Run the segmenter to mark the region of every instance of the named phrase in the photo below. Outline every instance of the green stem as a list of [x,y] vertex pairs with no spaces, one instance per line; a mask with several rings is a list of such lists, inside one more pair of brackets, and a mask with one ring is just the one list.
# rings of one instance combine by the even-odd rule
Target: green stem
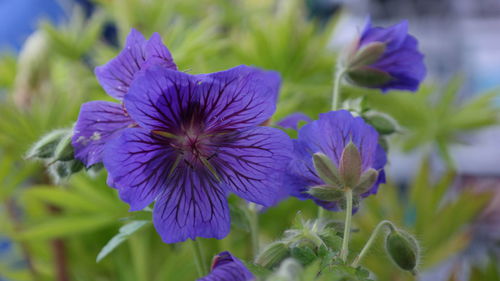
[[344,71],[339,68],[338,66],[335,72],[334,82],[332,96],[332,101],[331,110],[335,110],[339,109],[339,103],[341,91],[340,90],[341,81],[344,74]]
[[207,275],[208,274],[208,270],[206,269],[203,257],[203,255],[200,242],[195,240],[191,240],[191,244],[193,248],[195,257],[195,263],[199,277],[203,277]]
[[351,225],[353,198],[352,189],[348,188],[347,189],[345,193],[346,205],[346,210],[345,225],[343,239],[342,246],[340,254],[341,259],[345,262],[346,262],[348,253],[349,235],[350,236]]
[[258,213],[256,207],[257,207],[254,203],[249,203],[248,205],[249,217],[250,231],[252,246],[252,253],[255,258],[259,253],[260,248],[259,241],[259,222]]
[[374,230],[371,235],[369,239],[363,248],[358,256],[357,256],[352,264],[352,267],[357,267],[370,248],[372,246],[378,235],[382,230],[384,226],[390,227],[391,231],[392,231],[396,230],[395,226],[390,221],[386,220],[384,220],[379,223]]

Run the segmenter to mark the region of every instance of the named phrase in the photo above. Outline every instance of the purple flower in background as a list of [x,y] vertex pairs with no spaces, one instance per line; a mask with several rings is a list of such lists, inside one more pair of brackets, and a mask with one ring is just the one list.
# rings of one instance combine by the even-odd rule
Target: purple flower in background
[[153,221],[156,229],[166,243],[174,243],[198,237],[216,238],[221,239],[228,234],[230,226],[229,212],[226,197],[231,192],[249,201],[269,207],[287,195],[283,187],[283,176],[292,148],[291,140],[285,133],[277,129],[257,126],[272,116],[275,109],[275,100],[269,98],[279,90],[280,80],[278,73],[242,66],[214,74],[191,75],[158,66],[152,66],[138,74],[123,101],[128,113],[140,126],[125,129],[121,135],[109,142],[104,153],[104,164],[122,200],[130,204],[132,210],[140,210],[156,200],[153,212]]
[[[121,101],[127,93],[136,73],[148,65],[161,65],[176,71],[176,66],[168,49],[164,46],[158,33],[154,33],[148,41],[137,30],[132,29],[128,36],[124,49],[113,59],[106,64],[96,68],[95,73],[100,84],[109,95]],[[72,143],[75,150],[75,157],[80,160],[88,167],[102,161],[102,153],[107,142],[116,137],[126,128],[137,125],[130,117],[122,104],[103,101],[92,101],[82,105],[78,119],[74,129]]]
[[255,280],[254,276],[245,266],[240,260],[235,257],[230,253],[226,251],[219,254],[215,256],[212,265],[211,272],[206,276],[197,280],[198,281],[250,281]]
[[383,168],[386,163],[386,156],[385,152],[378,142],[378,133],[360,117],[353,117],[347,110],[341,110],[320,114],[319,119],[306,125],[299,130],[298,139],[294,141],[294,153],[293,158],[289,165],[286,180],[286,185],[292,189],[291,194],[301,199],[311,199],[324,208],[330,210],[339,210],[338,201],[325,201],[317,198],[308,193],[309,188],[326,185],[325,181],[321,179],[315,168],[313,161],[313,155],[317,153],[321,153],[327,156],[331,161],[341,172],[342,168],[340,164],[345,149],[350,143],[354,144],[359,152],[361,169],[362,174],[372,168],[378,172],[376,178],[360,196],[365,197],[377,193],[379,184],[385,182],[385,176]]
[[300,121],[304,121],[308,123],[312,121],[312,119],[303,113],[299,112],[297,112],[289,115],[277,122],[276,125],[277,125],[283,128],[292,129],[297,130]]
[[360,37],[356,43],[348,58],[347,65],[347,78],[355,84],[360,86],[380,89],[385,92],[390,89],[399,89],[403,90],[416,91],[426,74],[426,68],[423,61],[423,54],[418,51],[418,42],[412,35],[408,34],[408,21],[403,21],[396,25],[386,28],[372,26],[369,18]]

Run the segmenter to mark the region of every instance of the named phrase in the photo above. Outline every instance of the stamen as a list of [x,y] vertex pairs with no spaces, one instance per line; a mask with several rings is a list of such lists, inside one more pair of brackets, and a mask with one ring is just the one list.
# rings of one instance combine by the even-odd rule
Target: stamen
[[215,169],[206,158],[202,157],[200,157],[201,162],[202,162],[212,174],[215,178],[216,180],[220,182],[222,180]]
[[173,134],[163,131],[155,130],[153,130],[152,133],[158,135],[168,138],[177,138],[177,136]]

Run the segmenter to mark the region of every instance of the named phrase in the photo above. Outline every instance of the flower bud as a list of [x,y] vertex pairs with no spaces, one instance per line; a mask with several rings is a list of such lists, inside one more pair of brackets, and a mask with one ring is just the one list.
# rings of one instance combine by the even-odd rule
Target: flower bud
[[330,158],[326,155],[322,153],[318,152],[313,155],[313,163],[316,170],[320,178],[328,184],[334,187],[341,187],[342,185],[337,167],[333,164]]
[[311,194],[314,197],[320,200],[329,202],[333,202],[341,200],[344,196],[344,192],[342,190],[326,185],[321,185],[317,186],[314,186],[308,189],[307,193]]
[[299,281],[301,275],[303,271],[303,267],[300,264],[300,263],[290,257],[282,262],[277,272],[269,277],[267,280],[270,281]]
[[55,160],[64,161],[74,160],[74,155],[72,143],[71,144],[72,133],[68,132],[61,140],[56,147],[54,154],[54,155]]
[[83,163],[78,160],[74,159],[76,160],[64,161],[57,161],[50,165],[49,170],[50,174],[56,183],[60,183],[68,178],[73,174],[78,172],[84,168]]
[[266,268],[272,268],[278,265],[286,258],[290,256],[290,252],[286,244],[280,241],[278,241],[270,244],[258,255],[255,262],[260,265]]
[[33,146],[28,152],[26,156],[28,158],[48,159],[54,157],[55,151],[57,146],[67,133],[67,130],[54,130],[41,138],[40,140],[36,142]]
[[314,261],[317,257],[317,256],[314,250],[309,247],[305,246],[299,246],[297,247],[293,247],[290,252],[291,252],[291,256],[303,265],[307,265]]
[[366,118],[367,124],[368,123],[374,127],[380,134],[385,135],[389,135],[395,132],[396,130],[395,125],[388,119],[380,115],[376,115],[368,118]]
[[351,142],[344,148],[340,161],[340,176],[343,182],[345,187],[350,188],[354,188],[360,180],[362,165],[361,156],[359,151],[355,144]]
[[377,180],[379,174],[375,169],[371,168],[370,168],[362,174],[358,183],[354,189],[353,190],[354,193],[358,195],[363,194],[369,191],[373,186]]
[[404,270],[409,271],[415,273],[419,258],[419,252],[420,252],[418,244],[415,238],[414,238],[409,234],[405,232],[397,230],[393,230],[386,238],[386,250],[390,257],[394,262],[397,266]]

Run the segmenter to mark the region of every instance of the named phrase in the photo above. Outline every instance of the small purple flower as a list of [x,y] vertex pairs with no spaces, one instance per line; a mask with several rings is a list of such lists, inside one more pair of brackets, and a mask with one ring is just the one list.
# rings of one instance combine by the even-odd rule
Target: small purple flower
[[412,35],[408,34],[408,21],[403,21],[396,25],[386,28],[372,26],[369,18],[364,29],[353,50],[348,59],[348,67],[347,76],[350,81],[358,85],[371,88],[378,88],[385,92],[390,89],[399,89],[403,90],[416,91],[426,74],[426,68],[423,61],[423,54],[418,51],[418,42]]
[[[149,65],[162,65],[168,68],[176,70],[177,68],[168,49],[164,46],[158,33],[154,33],[150,39],[146,40],[141,33],[133,28],[127,38],[126,44],[123,50],[113,59],[106,64],[102,66],[97,67],[95,71],[98,81],[107,93],[118,100],[122,101],[128,90],[137,72]],[[100,162],[102,162],[102,154],[105,144],[110,140],[116,137],[126,128],[136,126],[135,122],[130,118],[124,106],[116,103],[103,101],[92,101],[82,105],[78,120],[75,126],[72,142],[75,152],[75,157],[80,160],[88,167]]]
[[308,123],[312,121],[312,119],[303,113],[299,112],[295,112],[287,116],[276,123],[276,125],[277,125],[283,128],[297,130],[300,121],[304,121]]
[[254,276],[245,266],[240,260],[235,257],[229,252],[226,251],[221,253],[214,257],[212,265],[211,272],[206,276],[197,280],[198,281],[251,281],[256,280]]
[[292,147],[291,141],[285,133],[277,129],[257,126],[272,116],[275,109],[275,101],[269,97],[279,90],[280,79],[278,74],[245,66],[236,67],[226,71],[211,74],[191,75],[158,66],[152,66],[138,74],[124,100],[128,113],[140,126],[125,129],[121,135],[109,142],[105,149],[103,162],[122,200],[130,204],[132,210],[140,210],[156,200],[153,212],[153,223],[165,243],[174,243],[198,237],[216,238],[221,239],[228,234],[230,226],[229,210],[226,198],[230,191],[249,201],[269,207],[287,195],[283,187],[283,177]]
[[366,197],[377,192],[379,184],[385,182],[385,176],[383,168],[386,163],[386,156],[385,152],[378,142],[378,133],[360,117],[353,117],[347,110],[341,110],[320,114],[319,119],[312,122],[306,125],[299,130],[298,139],[294,141],[294,153],[293,158],[289,165],[285,183],[291,188],[291,194],[301,199],[312,199],[319,205],[326,209],[335,211],[339,210],[338,202],[327,202],[314,197],[306,192],[311,188],[315,186],[322,186],[326,184],[320,177],[315,169],[313,162],[313,154],[318,153],[322,153],[327,156],[336,167],[340,170],[340,161],[344,150],[348,144],[352,142],[359,151],[361,160],[361,173],[371,169],[378,171],[378,176],[373,184],[367,191],[359,196]]

